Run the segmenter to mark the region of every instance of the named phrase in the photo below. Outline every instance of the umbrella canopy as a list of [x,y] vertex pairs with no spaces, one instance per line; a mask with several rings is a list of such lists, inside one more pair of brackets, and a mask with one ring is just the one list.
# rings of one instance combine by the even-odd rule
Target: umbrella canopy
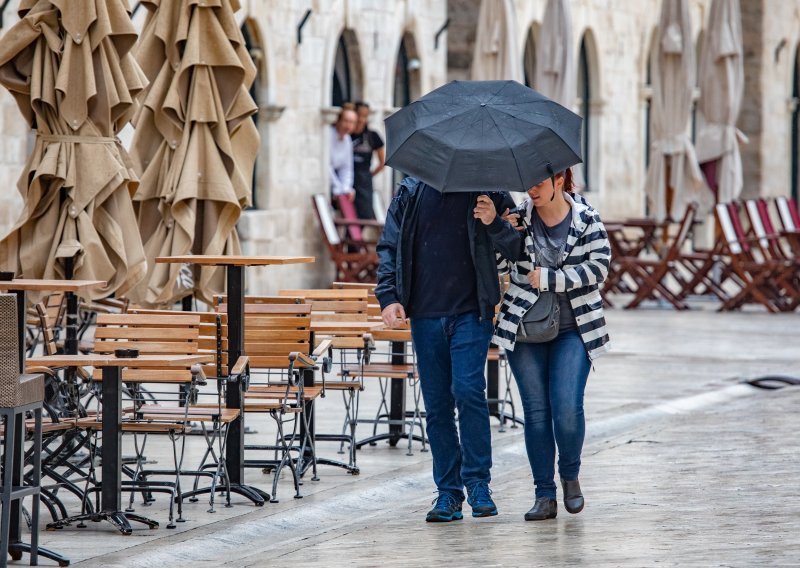
[[705,35],[701,54],[699,80],[701,95],[698,104],[698,114],[697,156],[700,163],[716,162],[716,177],[711,182],[716,182],[717,198],[721,203],[737,199],[743,187],[742,164],[738,143],[746,141],[746,137],[735,126],[742,104],[744,89],[744,74],[741,17],[739,0],[712,0],[708,28]]
[[416,177],[443,192],[500,190],[509,191],[525,191],[548,177],[581,161],[580,135],[582,118],[537,92],[514,81],[454,81],[435,90],[393,114],[385,120],[387,139],[387,164]]
[[[22,0],[19,7],[20,20],[0,39],[0,83],[11,92],[29,125],[36,130],[35,146],[17,186],[24,199],[23,213],[9,235],[0,244],[0,266],[25,278],[73,278],[106,281],[107,285],[90,293],[95,297],[124,293],[144,276],[145,260],[131,200],[137,179],[127,155],[115,137],[136,111],[136,98],[147,82],[130,52],[136,40],[126,0]],[[72,275],[65,270],[66,259],[72,259]]]
[[[705,206],[709,205],[710,194],[704,182],[696,157],[689,133],[689,127],[696,74],[694,49],[689,14],[688,0],[663,0],[657,35],[657,44],[651,55],[652,87],[653,91],[650,124],[652,138],[650,162],[646,178],[646,191],[651,215],[659,222],[668,217],[680,220],[687,205],[693,201]],[[669,196],[672,200],[669,209],[667,203]]]
[[240,245],[235,227],[243,208],[249,206],[252,187],[252,174],[259,143],[258,132],[251,117],[258,109],[248,91],[255,78],[256,70],[234,16],[239,7],[237,0],[142,0],[149,13],[135,55],[151,82],[146,92],[141,109],[134,122],[136,127],[131,153],[141,177],[140,187],[135,197],[140,228],[149,264],[147,279],[132,293],[133,300],[150,305],[165,305],[192,294],[210,303],[213,295],[224,291],[224,269],[204,266],[187,279],[180,265],[153,263],[154,257],[190,254],[240,255]]
[[514,31],[514,6],[512,0],[482,0],[479,13],[477,30],[470,77],[474,80],[501,80],[505,79],[522,81],[522,65],[516,49],[516,37]]
[[541,28],[536,70],[533,85],[538,91],[567,108],[572,108],[576,101],[576,78],[575,63],[573,54],[572,27],[569,7],[566,0],[548,0],[545,9]]

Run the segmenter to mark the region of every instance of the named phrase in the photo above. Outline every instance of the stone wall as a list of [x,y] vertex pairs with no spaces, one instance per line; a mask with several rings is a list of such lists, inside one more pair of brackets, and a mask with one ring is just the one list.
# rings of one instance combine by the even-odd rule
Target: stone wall
[[[424,93],[452,78],[467,78],[480,0],[241,0],[240,21],[248,26],[260,72],[256,88],[262,144],[257,169],[256,208],[244,213],[239,227],[246,254],[313,254],[319,262],[301,267],[256,269],[249,280],[251,293],[267,294],[286,287],[328,285],[333,273],[310,201],[313,194],[328,191],[326,128],[336,113],[331,107],[332,70],[338,39],[344,29],[350,29],[358,49],[350,58],[360,78],[355,95],[373,104],[372,126],[382,132],[382,119],[392,112],[396,54],[404,32],[413,39],[419,64],[417,91]],[[571,0],[575,60],[583,37],[588,38],[592,91],[593,166],[591,199],[609,219],[644,213],[646,73],[648,52],[660,10],[660,0]],[[792,77],[800,34],[800,2],[792,0],[742,0],[745,38],[746,95],[739,126],[752,140],[743,150],[746,196],[787,194],[792,161],[790,132]],[[22,203],[14,186],[26,159],[29,132],[6,91],[0,92],[0,176],[6,189],[0,193],[0,232],[5,234],[19,214]],[[541,22],[546,0],[513,0],[518,52],[521,61],[529,28]],[[694,39],[706,25],[711,0],[690,0]],[[376,179],[376,186],[387,199],[392,185],[389,169]],[[296,29],[307,9],[312,11],[298,44]],[[449,16],[452,22],[435,49],[434,36]],[[6,10],[5,30],[14,21],[15,1]]]
[[[327,156],[327,127],[335,117],[335,109],[330,108],[333,65],[339,36],[346,27],[354,31],[359,55],[351,54],[351,65],[360,66],[361,85],[355,85],[356,95],[372,104],[372,127],[383,132],[382,120],[393,110],[393,94],[396,57],[404,32],[412,35],[420,64],[418,89],[423,93],[442,84],[446,78],[446,33],[441,37],[439,48],[434,49],[434,36],[447,17],[446,0],[410,0],[391,2],[379,0],[325,0],[288,2],[281,0],[251,0],[243,3],[245,17],[258,29],[263,53],[262,81],[259,87],[259,102],[263,109],[261,120],[262,152],[258,165],[257,209],[245,212],[239,226],[245,252],[255,254],[311,254],[317,257],[316,264],[297,267],[256,269],[251,278],[250,292],[260,294],[272,293],[281,288],[329,285],[333,277],[333,269],[321,237],[311,200],[313,194],[328,191]],[[376,186],[388,199],[392,174],[388,169],[376,179]],[[308,8],[313,11],[302,32],[302,44],[297,44],[297,27]]]

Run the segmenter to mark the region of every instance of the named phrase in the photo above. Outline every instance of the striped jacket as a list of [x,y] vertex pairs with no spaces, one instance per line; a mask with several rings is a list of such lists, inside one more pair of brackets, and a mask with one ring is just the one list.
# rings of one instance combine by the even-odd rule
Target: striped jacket
[[[572,208],[572,218],[560,269],[541,268],[540,281],[542,291],[566,292],[576,318],[577,326],[589,357],[593,360],[609,350],[609,340],[598,286],[606,279],[610,261],[610,247],[607,234],[598,214],[582,197],[565,194]],[[528,210],[523,221],[526,230],[519,232],[506,222],[491,224],[489,232],[497,249],[498,268],[501,274],[510,273],[510,285],[503,298],[492,342],[501,347],[513,351],[519,322],[528,309],[538,300],[539,291],[532,289],[528,282],[527,275],[532,269],[531,259],[535,260],[530,221],[532,207],[528,201]]]

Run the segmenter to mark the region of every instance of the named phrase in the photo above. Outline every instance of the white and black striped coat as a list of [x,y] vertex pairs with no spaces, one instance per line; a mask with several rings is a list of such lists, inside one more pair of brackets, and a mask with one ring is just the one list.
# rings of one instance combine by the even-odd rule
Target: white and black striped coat
[[[578,329],[589,357],[593,360],[609,350],[609,339],[598,286],[607,278],[611,252],[607,234],[598,214],[583,198],[564,193],[572,209],[572,218],[560,269],[541,268],[540,291],[566,292],[574,313]],[[528,201],[526,214],[523,220],[525,231],[516,231],[508,222],[494,222],[488,230],[497,250],[498,268],[501,273],[510,273],[510,285],[503,297],[493,339],[495,344],[505,349],[513,351],[519,323],[525,312],[538,300],[539,292],[530,287],[527,277],[535,260],[530,219],[532,208]]]

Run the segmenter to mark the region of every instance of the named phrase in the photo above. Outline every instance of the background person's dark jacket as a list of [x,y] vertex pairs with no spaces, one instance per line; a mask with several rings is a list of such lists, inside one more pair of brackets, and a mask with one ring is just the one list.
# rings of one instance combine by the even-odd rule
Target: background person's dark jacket
[[[413,178],[406,178],[400,183],[398,191],[389,208],[377,251],[379,258],[378,281],[375,293],[382,309],[393,303],[399,303],[408,311],[412,282],[413,244],[417,228],[418,196],[426,184]],[[477,279],[477,293],[481,317],[494,317],[495,307],[501,300],[495,251],[485,225],[472,214],[479,193],[475,193],[470,206],[464,213],[468,218],[467,226],[470,240],[470,248]],[[513,201],[506,192],[486,192],[493,201],[498,212],[496,222],[500,222],[499,216],[505,209],[514,207]],[[432,187],[429,191],[438,191]]]

